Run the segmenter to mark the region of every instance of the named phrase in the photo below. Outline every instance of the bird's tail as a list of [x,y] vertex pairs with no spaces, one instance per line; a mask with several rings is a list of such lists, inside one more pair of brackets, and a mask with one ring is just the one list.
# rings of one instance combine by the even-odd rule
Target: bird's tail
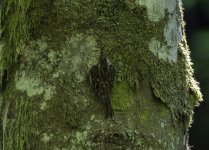
[[106,102],[105,105],[105,114],[106,120],[108,117],[112,118],[113,114],[111,102],[109,97],[108,97]]

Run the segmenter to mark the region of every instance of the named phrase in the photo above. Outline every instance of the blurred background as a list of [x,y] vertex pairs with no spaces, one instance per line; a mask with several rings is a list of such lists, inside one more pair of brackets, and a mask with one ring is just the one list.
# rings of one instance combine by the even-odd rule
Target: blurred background
[[200,82],[200,85],[203,96],[204,101],[200,105],[200,106],[195,109],[194,121],[190,130],[190,144],[192,150],[209,150],[209,0],[182,0],[184,8],[184,19],[186,23],[186,32],[188,44],[190,48],[192,61],[194,63],[193,67],[195,71],[195,77],[198,82]]

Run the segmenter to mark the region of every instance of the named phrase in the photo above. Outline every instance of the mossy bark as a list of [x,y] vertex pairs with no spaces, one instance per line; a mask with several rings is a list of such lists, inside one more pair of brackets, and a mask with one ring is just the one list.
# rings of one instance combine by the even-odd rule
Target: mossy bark
[[[33,150],[60,149],[64,150],[73,149],[141,149],[145,150],[156,149],[187,149],[187,132],[192,120],[193,110],[201,99],[200,91],[193,78],[193,71],[191,67],[189,52],[185,38],[182,17],[181,4],[175,0],[162,0],[158,3],[153,0],[144,1],[136,0],[102,0],[98,1],[92,0],[81,1],[75,0],[67,0],[63,1],[55,0],[48,1],[22,0],[18,1],[8,0],[2,2],[1,11],[1,25],[2,37],[0,46],[1,78],[1,84],[6,83],[5,89],[1,88],[0,98],[1,124],[1,134],[0,141],[2,150]],[[116,78],[111,96],[114,115],[113,119],[105,119],[103,106],[94,94],[89,81],[89,72],[93,65],[97,64],[101,51],[108,57],[116,69]],[[5,79],[4,70],[9,72]]]

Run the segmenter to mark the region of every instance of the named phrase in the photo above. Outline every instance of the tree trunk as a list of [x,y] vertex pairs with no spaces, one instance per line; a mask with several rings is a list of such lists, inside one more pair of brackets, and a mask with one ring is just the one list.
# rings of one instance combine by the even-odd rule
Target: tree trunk
[[[181,1],[171,0],[88,0],[84,1],[72,0],[61,1],[57,0],[3,0],[1,6],[1,41],[0,45],[1,81],[0,106],[1,116],[1,134],[0,141],[2,150],[44,150],[93,149],[97,150],[112,149],[149,150],[153,149],[174,150],[188,150],[188,129],[192,121],[193,109],[201,99],[201,94],[193,76],[188,48],[185,38],[182,17]],[[93,88],[90,73],[92,67],[98,65],[101,51],[116,70],[113,87],[99,87]],[[114,116],[105,118],[105,107],[100,96],[94,92],[99,90],[101,95],[109,94]],[[98,83],[106,82],[109,78],[104,81],[98,78]],[[98,69],[97,73],[102,71]]]

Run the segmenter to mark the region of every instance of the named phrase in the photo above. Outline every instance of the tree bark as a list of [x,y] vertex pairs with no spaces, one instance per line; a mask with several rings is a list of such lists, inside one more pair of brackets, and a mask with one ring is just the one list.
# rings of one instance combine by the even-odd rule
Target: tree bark
[[[189,149],[188,142],[188,130],[192,121],[193,110],[201,99],[201,94],[194,78],[184,31],[181,2],[177,0],[102,0],[98,1],[90,0],[83,1],[73,0],[60,1],[56,0],[47,1],[41,0],[22,0],[18,1],[12,0],[3,0],[1,6],[1,41],[0,45],[1,81],[0,105],[1,119],[0,141],[2,150],[41,150],[52,149],[57,150],[80,149],[115,149],[148,150],[155,149],[184,150]],[[91,84],[89,76],[91,68],[98,63],[102,51],[117,71],[110,99],[114,113],[112,118],[105,119],[105,108],[101,101],[95,94]]]

